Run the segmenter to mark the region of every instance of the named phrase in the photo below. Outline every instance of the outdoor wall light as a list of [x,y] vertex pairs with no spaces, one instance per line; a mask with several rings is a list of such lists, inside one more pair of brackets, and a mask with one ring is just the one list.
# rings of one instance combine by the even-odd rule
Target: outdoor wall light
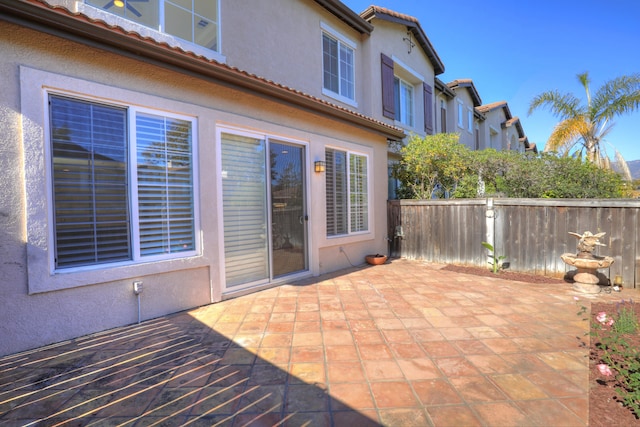
[[117,7],[124,7],[124,0],[114,0],[113,4]]
[[622,276],[620,275],[615,275],[614,280],[614,285],[619,286],[623,284]]
[[324,161],[315,161],[314,164],[314,169],[316,173],[321,173],[326,171],[326,162]]

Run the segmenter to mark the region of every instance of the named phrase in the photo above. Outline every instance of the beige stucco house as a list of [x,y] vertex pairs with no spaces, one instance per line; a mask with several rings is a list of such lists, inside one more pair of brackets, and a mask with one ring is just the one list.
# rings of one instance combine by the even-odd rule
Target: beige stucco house
[[167,1],[133,2],[57,0],[0,0],[0,69],[3,76],[0,94],[0,139],[2,170],[1,244],[0,356],[194,307],[304,277],[336,270],[361,261],[366,253],[386,252],[387,141],[404,139],[406,133],[391,120],[380,120],[374,110],[365,70],[373,60],[363,42],[371,32],[372,25],[337,1],[289,0],[268,1],[211,0],[203,9],[189,10]]
[[480,140],[485,142],[479,149],[492,148],[498,150],[511,150],[520,152],[531,151],[537,151],[535,144],[529,142],[525,134],[520,121],[518,117],[512,115],[506,101],[501,101],[483,105],[476,108],[486,119],[479,125],[480,135]]

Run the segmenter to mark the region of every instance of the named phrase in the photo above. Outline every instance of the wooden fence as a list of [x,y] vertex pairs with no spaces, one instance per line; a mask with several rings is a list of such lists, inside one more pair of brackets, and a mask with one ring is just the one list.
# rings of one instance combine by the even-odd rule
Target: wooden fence
[[640,287],[640,201],[628,200],[588,199],[584,200],[550,199],[465,199],[461,200],[394,200],[388,202],[388,232],[391,239],[391,256],[426,260],[431,262],[486,266],[488,252],[482,245],[483,241],[493,242],[497,255],[505,255],[510,270],[561,277],[573,268],[564,264],[560,258],[563,253],[576,253],[577,239],[567,233],[574,232],[581,234],[586,231],[607,233],[601,241],[607,247],[598,247],[596,254],[614,257],[614,262],[611,267],[600,271],[612,279],[616,275],[621,275],[625,287]]

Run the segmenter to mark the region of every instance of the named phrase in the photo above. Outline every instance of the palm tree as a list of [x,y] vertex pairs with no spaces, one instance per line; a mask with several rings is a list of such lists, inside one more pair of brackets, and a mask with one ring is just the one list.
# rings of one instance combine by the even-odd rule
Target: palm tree
[[[577,75],[578,80],[585,89],[587,104],[571,93],[561,94],[558,90],[544,92],[538,95],[531,101],[528,114],[541,107],[547,107],[555,117],[559,118],[560,122],[556,125],[547,142],[544,151],[551,151],[566,155],[586,156],[587,160],[596,164],[601,167],[611,169],[611,163],[604,147],[605,137],[612,129],[614,117],[633,112],[640,108],[640,74],[618,77],[607,82],[599,88],[593,97],[591,95],[589,74],[585,72]],[[618,151],[614,148],[616,161],[622,170],[626,179],[630,181],[631,177],[626,163]]]

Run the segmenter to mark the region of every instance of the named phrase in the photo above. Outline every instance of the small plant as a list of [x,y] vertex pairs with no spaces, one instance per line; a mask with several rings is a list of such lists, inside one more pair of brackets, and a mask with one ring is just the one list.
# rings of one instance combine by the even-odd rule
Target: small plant
[[491,260],[487,262],[492,266],[493,273],[496,274],[502,265],[502,261],[507,258],[504,256],[496,256],[494,246],[487,242],[482,242],[482,246],[489,250],[490,252],[489,256]]
[[624,300],[616,305],[616,317],[603,311],[596,314],[592,327],[592,336],[597,340],[596,345],[603,352],[597,368],[603,377],[613,377],[616,382],[616,392],[621,398],[624,405],[632,410],[636,417],[640,418],[640,350],[629,344],[627,337],[632,334],[636,334],[639,327],[632,299],[628,306]]

